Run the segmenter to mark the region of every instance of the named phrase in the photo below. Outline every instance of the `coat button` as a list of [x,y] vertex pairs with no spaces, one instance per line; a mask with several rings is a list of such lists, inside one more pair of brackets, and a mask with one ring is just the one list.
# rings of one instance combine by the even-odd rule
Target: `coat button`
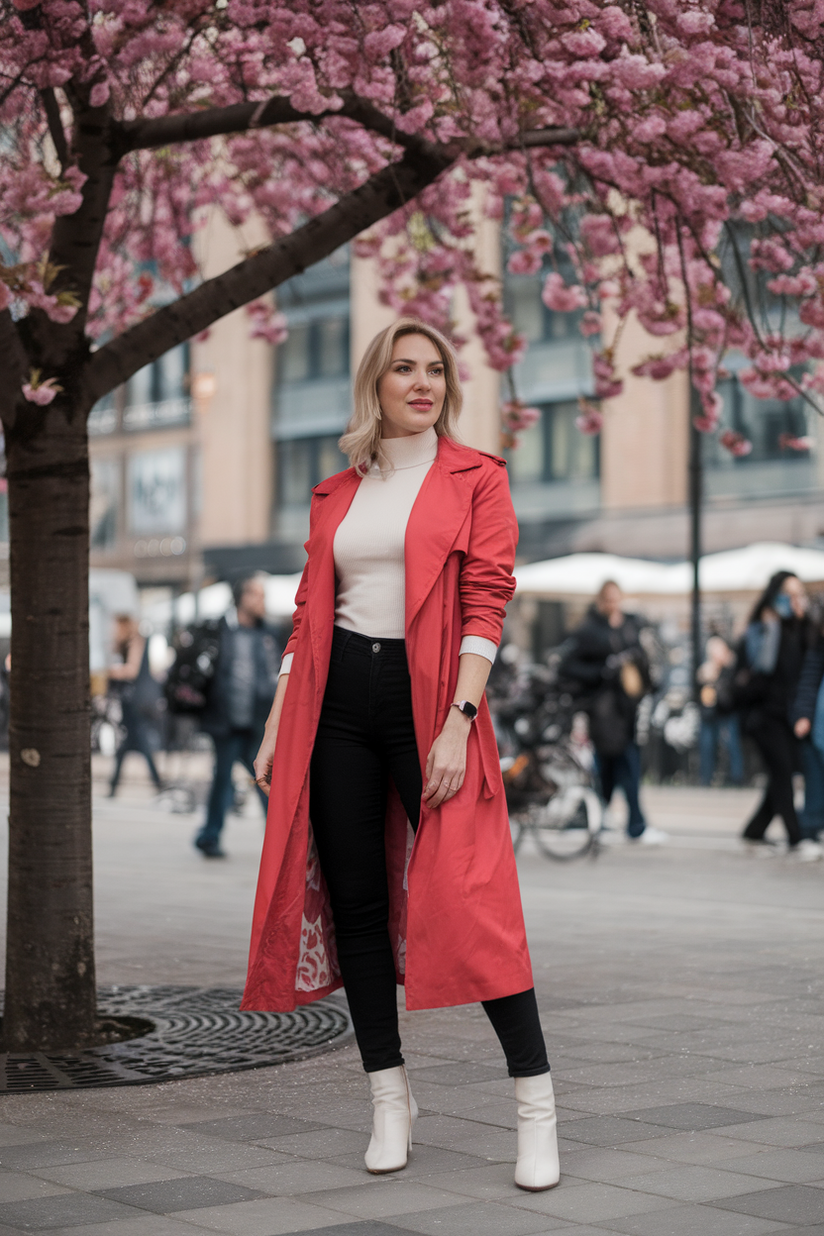
[[381,649],[381,645],[379,642],[375,642],[372,646],[373,653],[378,653]]

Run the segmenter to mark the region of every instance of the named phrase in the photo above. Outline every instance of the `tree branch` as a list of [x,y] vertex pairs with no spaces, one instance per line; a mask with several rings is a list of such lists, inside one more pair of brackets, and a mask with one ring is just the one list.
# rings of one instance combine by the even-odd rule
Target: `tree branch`
[[454,162],[454,157],[430,145],[424,153],[408,151],[401,160],[381,170],[320,215],[313,218],[289,236],[276,241],[132,327],[93,354],[85,368],[83,401],[89,409],[96,401],[171,348],[192,338],[222,317],[270,291],[324,257],[416,196]]
[[423,139],[396,130],[394,121],[365,100],[347,92],[342,94],[343,106],[316,114],[294,109],[288,98],[275,96],[265,101],[235,104],[220,108],[210,108],[198,112],[172,114],[156,118],[144,118],[120,123],[118,127],[123,153],[138,149],[149,149],[290,123],[315,122],[332,117],[344,116],[406,148],[420,147]]
[[521,137],[517,146],[513,146],[514,150],[522,147],[531,148],[561,145],[573,145],[580,141],[581,134],[578,130],[569,128],[551,128],[547,129],[527,131]]
[[67,166],[69,153],[67,141],[61,118],[59,105],[52,86],[39,91],[46,115],[49,131],[63,172]]

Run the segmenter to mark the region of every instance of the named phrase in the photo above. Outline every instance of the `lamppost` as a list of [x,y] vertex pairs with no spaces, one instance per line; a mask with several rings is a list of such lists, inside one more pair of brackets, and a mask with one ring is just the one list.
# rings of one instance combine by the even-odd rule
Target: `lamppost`
[[701,661],[701,619],[700,562],[702,551],[702,511],[703,483],[702,436],[695,423],[695,417],[699,414],[697,392],[690,381],[688,404],[689,424],[688,499],[689,507],[689,543],[692,572],[692,582],[690,616],[691,620],[691,683],[693,699],[698,704],[700,700],[700,685],[698,679],[698,671]]

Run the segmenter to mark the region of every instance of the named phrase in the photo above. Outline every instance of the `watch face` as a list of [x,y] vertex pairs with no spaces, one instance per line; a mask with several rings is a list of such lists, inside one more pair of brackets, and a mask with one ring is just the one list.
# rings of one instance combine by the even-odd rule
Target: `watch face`
[[468,701],[462,701],[459,705],[460,710],[471,720],[474,720],[477,715],[477,709],[473,704]]

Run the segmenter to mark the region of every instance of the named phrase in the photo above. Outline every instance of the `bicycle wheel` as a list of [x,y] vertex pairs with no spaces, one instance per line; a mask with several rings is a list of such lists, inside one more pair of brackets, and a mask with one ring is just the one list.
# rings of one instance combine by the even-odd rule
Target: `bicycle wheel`
[[556,861],[568,861],[583,857],[592,851],[600,825],[601,810],[598,798],[592,789],[583,785],[571,785],[562,789],[544,805],[536,809],[531,820],[531,832],[540,851],[547,857]]

